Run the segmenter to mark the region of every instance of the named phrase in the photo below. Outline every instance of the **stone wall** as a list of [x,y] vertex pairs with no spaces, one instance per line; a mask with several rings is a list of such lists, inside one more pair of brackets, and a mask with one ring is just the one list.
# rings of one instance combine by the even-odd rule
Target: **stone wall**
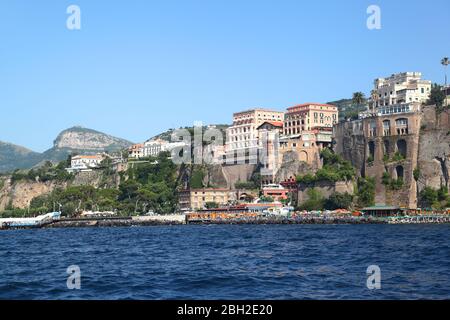
[[253,174],[257,168],[257,165],[245,164],[238,165],[226,165],[222,167],[222,171],[227,182],[227,188],[231,189],[235,189],[235,184],[238,182],[244,182],[249,181]]

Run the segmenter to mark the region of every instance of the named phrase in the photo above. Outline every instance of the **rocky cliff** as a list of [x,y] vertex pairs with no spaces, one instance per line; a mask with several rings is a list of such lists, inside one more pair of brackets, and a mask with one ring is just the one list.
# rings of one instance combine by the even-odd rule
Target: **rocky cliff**
[[78,153],[95,153],[107,151],[111,152],[114,151],[119,151],[130,146],[132,143],[126,140],[119,138],[94,130],[81,127],[74,127],[63,131],[58,135],[54,142],[54,146],[50,149],[43,153],[43,160],[60,161],[65,159],[69,154]]
[[420,192],[426,185],[436,189],[442,186],[450,187],[449,183],[450,159],[450,115],[448,110],[444,111],[440,113],[436,113],[435,108],[427,107],[422,110],[422,123],[419,142],[418,167],[420,171],[418,182],[418,191]]
[[57,188],[66,188],[69,186],[74,186],[89,185],[98,188],[117,188],[120,183],[120,175],[116,173],[105,174],[102,170],[86,172],[78,172],[72,182],[60,182],[50,181],[44,182],[30,181],[26,180],[22,181],[12,182],[10,176],[0,176],[0,212],[11,206],[15,208],[23,209],[28,207],[33,198],[50,193]]
[[108,152],[119,151],[130,146],[132,143],[126,140],[119,138],[94,130],[81,127],[74,127],[65,130],[60,133],[54,141],[52,148],[42,153],[37,153],[22,147],[7,143],[0,142],[0,172],[8,172],[17,169],[28,169],[38,165],[46,161],[51,161],[56,162],[66,159],[68,155],[76,153],[81,154],[90,154],[102,152]]
[[10,177],[0,177],[0,212],[11,206],[15,208],[27,208],[33,198],[52,192],[55,188],[60,187],[65,187],[67,184],[60,184],[53,182],[34,182],[24,181],[20,182],[12,183]]

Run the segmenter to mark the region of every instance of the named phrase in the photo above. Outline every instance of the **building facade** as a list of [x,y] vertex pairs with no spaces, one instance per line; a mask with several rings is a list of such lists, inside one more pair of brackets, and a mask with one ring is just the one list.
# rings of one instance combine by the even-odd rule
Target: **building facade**
[[289,189],[284,188],[282,185],[276,184],[270,184],[265,186],[264,186],[262,190],[264,196],[266,197],[270,197],[276,201],[287,200],[289,197]]
[[105,159],[105,155],[101,154],[96,154],[98,155],[81,155],[73,156],[71,159],[71,167],[67,169],[68,172],[89,171],[100,166],[101,162]]
[[319,127],[331,127],[338,122],[338,111],[337,107],[333,105],[313,103],[305,103],[288,108],[285,115],[283,131],[285,136],[295,136],[300,134],[304,131],[309,131],[314,128]]
[[128,150],[128,154],[129,158],[131,158],[138,159],[144,157],[144,144],[133,144]]
[[374,81],[374,90],[377,94],[372,97],[372,102],[375,108],[386,106],[416,102],[417,103],[423,103],[428,101],[431,90],[431,81],[421,79],[423,75],[419,72],[405,72],[394,74],[387,78],[379,78]]
[[258,127],[266,121],[281,122],[284,118],[284,112],[270,110],[258,108],[233,114],[233,125],[226,130],[226,160],[227,164],[244,163],[251,163],[255,164],[259,161],[257,156],[259,143],[258,142]]
[[228,189],[211,189],[190,189],[190,205],[193,210],[205,209],[208,203],[215,203],[219,205],[219,206],[223,206],[229,204],[229,203],[237,200],[236,192]]

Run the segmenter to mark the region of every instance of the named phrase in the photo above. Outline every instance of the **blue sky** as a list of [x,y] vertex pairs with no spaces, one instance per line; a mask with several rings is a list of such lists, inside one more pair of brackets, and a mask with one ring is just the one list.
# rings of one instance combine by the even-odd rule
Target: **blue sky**
[[[196,121],[207,123],[230,123],[233,112],[254,107],[264,107],[282,110],[294,104],[306,102],[323,102],[348,97],[355,91],[370,92],[374,78],[402,71],[421,71],[427,79],[443,83],[444,71],[439,59],[450,54],[450,4],[449,0],[411,1],[401,0],[389,1],[363,0],[269,1],[257,0],[162,1],[38,0],[34,1],[0,0],[0,139],[41,151],[51,147],[53,140],[60,131],[74,125],[81,125],[137,142],[142,141],[168,128],[191,125]],[[370,30],[366,28],[367,6],[377,4],[381,7],[382,30]],[[71,31],[66,28],[67,8],[71,3],[81,7],[81,30]]]

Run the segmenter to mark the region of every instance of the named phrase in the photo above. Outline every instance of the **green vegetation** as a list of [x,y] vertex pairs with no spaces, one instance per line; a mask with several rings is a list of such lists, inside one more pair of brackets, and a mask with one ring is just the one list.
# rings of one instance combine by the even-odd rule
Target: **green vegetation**
[[347,181],[352,180],[355,176],[355,171],[353,167],[349,162],[342,159],[342,157],[336,154],[329,149],[325,149],[321,151],[321,157],[323,161],[323,167],[317,171],[315,175],[308,174],[301,176],[297,176],[297,182],[309,184],[321,181],[335,182],[340,181]]
[[333,193],[328,199],[324,198],[320,192],[316,188],[312,188],[307,190],[308,199],[301,204],[298,208],[300,210],[305,210],[309,211],[318,210],[326,210],[347,209],[351,208],[353,203],[354,196],[348,193]]
[[256,170],[252,175],[249,181],[242,182],[240,181],[235,184],[235,188],[237,189],[246,190],[255,190],[260,188],[261,184],[261,178],[260,173]]
[[308,200],[299,205],[298,209],[301,210],[313,211],[314,210],[322,210],[326,201],[320,192],[314,188],[311,188],[307,190]]
[[49,161],[45,162],[45,164],[40,167],[35,169],[31,169],[27,171],[15,170],[11,177],[12,184],[19,181],[37,181],[42,182],[51,181],[64,182],[72,180],[74,176],[66,171],[67,164],[71,160],[65,160],[60,162],[56,165]]
[[[49,194],[34,198],[31,202],[29,214],[45,213],[61,207],[62,215],[67,216],[74,216],[86,210],[99,211],[115,211],[120,215],[132,215],[143,214],[151,210],[161,214],[173,213],[177,205],[177,198],[178,174],[176,165],[171,161],[168,153],[163,153],[149,162],[134,164],[127,172],[122,174],[121,181],[119,188],[96,188],[92,186],[70,186],[64,189],[58,188]],[[17,214],[23,214],[22,210]]]
[[372,165],[374,161],[374,157],[372,155],[369,155],[368,159],[367,157],[367,163],[370,165]]
[[444,103],[446,97],[444,91],[442,90],[442,86],[439,85],[435,83],[432,86],[430,94],[430,97],[427,103],[430,105],[435,105],[437,110],[438,111],[442,111],[442,110]]
[[381,180],[382,184],[386,186],[388,189],[393,190],[399,190],[403,187],[404,183],[403,179],[401,178],[396,179],[392,179],[388,172],[384,172]]
[[351,207],[353,203],[354,196],[346,192],[347,193],[334,193],[326,200],[324,204],[324,208],[327,210],[346,209],[352,208]]
[[358,199],[357,203],[359,207],[363,207],[372,206],[375,204],[375,179],[370,177],[364,178],[360,177],[357,182],[357,195]]
[[418,181],[420,177],[421,173],[420,168],[418,167],[414,169],[413,172],[413,176],[416,182],[417,181]]
[[261,196],[260,198],[260,202],[263,203],[272,203],[274,202],[274,198],[270,196]]
[[366,103],[366,101],[365,94],[361,92],[354,92],[352,98],[352,103],[355,105],[361,105]]
[[336,101],[329,102],[327,103],[337,107],[339,111],[339,122],[350,120],[357,120],[359,117],[359,113],[365,111],[367,102],[363,93],[359,92],[353,94],[353,99],[343,99]]
[[403,156],[400,152],[397,151],[392,158],[393,163],[394,162],[396,162],[400,161],[405,160],[404,154]]
[[257,186],[255,186],[254,182],[248,181],[250,182],[238,182],[235,184],[235,188],[238,189],[245,189],[250,190],[257,189]]
[[190,187],[193,189],[200,189],[205,187],[203,183],[203,180],[205,175],[204,171],[200,168],[194,168],[192,172],[190,183]]
[[219,204],[215,202],[207,202],[205,205],[206,209],[214,209],[219,208]]
[[448,193],[448,187],[443,186],[437,190],[427,186],[419,194],[419,203],[422,208],[431,209],[442,209],[446,208],[450,206],[450,199]]

